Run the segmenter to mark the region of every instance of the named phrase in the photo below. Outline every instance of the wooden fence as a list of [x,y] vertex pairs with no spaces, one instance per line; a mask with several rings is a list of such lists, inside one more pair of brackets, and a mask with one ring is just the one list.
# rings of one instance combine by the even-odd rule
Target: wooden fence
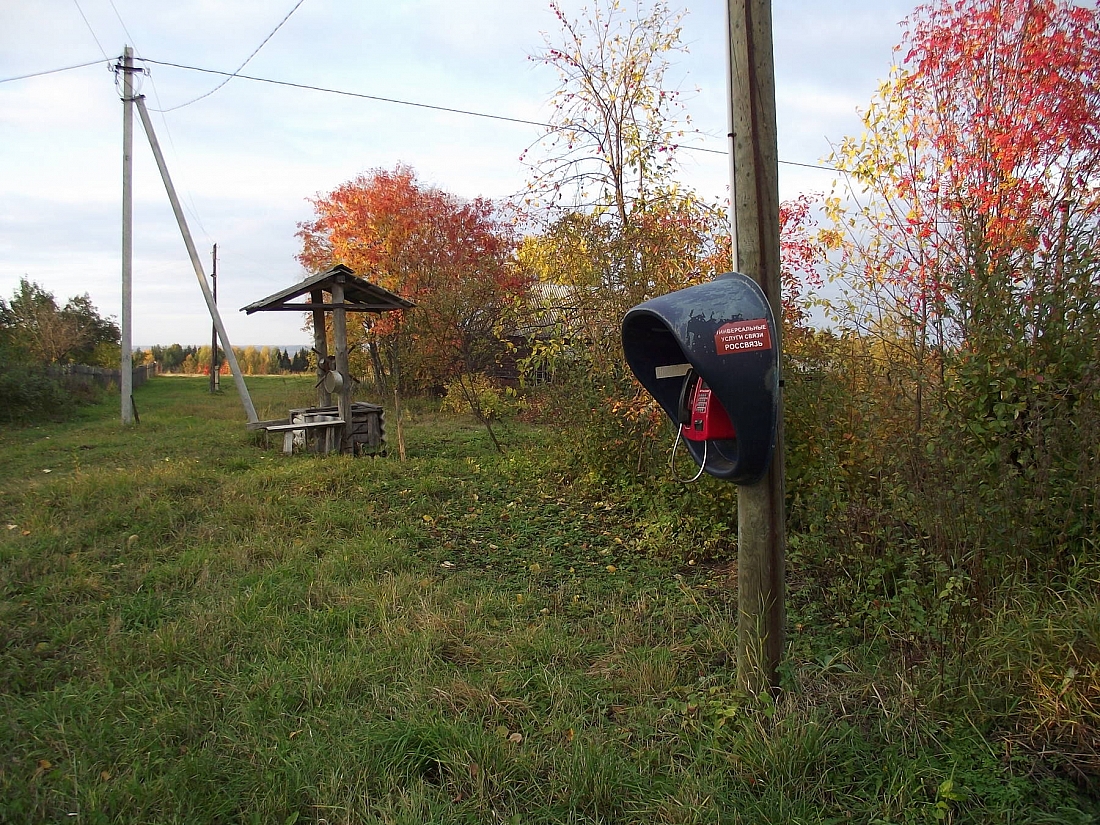
[[[51,366],[48,370],[48,374],[63,381],[88,385],[95,384],[106,389],[112,385],[116,387],[120,384],[120,369],[113,370],[97,367],[73,364]],[[158,373],[156,362],[139,366],[134,368],[132,374],[133,388],[143,385],[152,376]]]

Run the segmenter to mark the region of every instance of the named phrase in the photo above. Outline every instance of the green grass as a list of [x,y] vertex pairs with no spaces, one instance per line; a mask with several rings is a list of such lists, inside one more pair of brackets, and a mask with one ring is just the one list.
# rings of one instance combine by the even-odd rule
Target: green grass
[[[1097,807],[1079,762],[1043,759],[1006,720],[1043,718],[1065,743],[1093,701],[1094,651],[1067,627],[1096,632],[1096,601],[1085,588],[1015,605],[990,618],[984,664],[947,680],[876,636],[827,619],[811,576],[792,568],[791,641],[780,700],[746,700],[735,688],[736,603],[722,566],[639,552],[652,519],[637,491],[612,491],[570,476],[559,436],[548,429],[514,424],[505,434],[508,454],[497,456],[481,428],[422,409],[408,424],[408,459],[291,456],[245,432],[240,405],[231,389],[212,397],[202,379],[159,378],[137,391],[140,426],[122,429],[116,403],[84,410],[76,421],[0,433],[0,821],[110,823],[764,823],[1083,823],[1097,821]],[[308,378],[249,379],[260,417],[276,417],[310,400]],[[1060,722],[1025,676],[1052,687],[1064,712]],[[1042,670],[1077,655],[1076,676]]]

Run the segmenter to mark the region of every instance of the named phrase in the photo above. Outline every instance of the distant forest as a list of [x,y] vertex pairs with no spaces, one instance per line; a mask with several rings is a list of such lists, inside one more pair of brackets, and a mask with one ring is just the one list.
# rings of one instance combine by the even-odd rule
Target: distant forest
[[[308,372],[311,368],[310,358],[307,349],[299,349],[292,356],[288,349],[271,346],[249,346],[232,348],[242,371],[248,375],[286,374]],[[134,350],[133,357],[134,366],[156,361],[161,373],[196,374],[210,374],[211,348],[208,344],[201,346],[173,344]],[[228,374],[228,367],[223,351],[219,350],[218,366],[221,373]]]

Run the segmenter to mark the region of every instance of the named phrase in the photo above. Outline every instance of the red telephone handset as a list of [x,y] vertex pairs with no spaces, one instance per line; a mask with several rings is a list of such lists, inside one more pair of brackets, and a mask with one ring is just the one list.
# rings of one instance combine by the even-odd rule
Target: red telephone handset
[[705,441],[719,439],[726,440],[736,438],[735,430],[726,411],[717,397],[702,378],[696,378],[690,399],[690,406],[685,405],[692,375],[685,377],[685,384],[681,397],[681,433],[684,438],[695,441]]

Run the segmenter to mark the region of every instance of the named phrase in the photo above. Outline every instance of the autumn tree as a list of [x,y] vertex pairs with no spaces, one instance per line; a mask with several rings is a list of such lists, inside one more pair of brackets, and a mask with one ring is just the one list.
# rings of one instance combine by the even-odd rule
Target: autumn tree
[[[552,313],[566,323],[559,333],[586,341],[584,372],[598,382],[617,382],[625,376],[617,344],[617,328],[624,311],[641,300],[684,285],[706,268],[699,262],[711,256],[715,211],[673,182],[675,141],[680,133],[678,93],[664,82],[674,54],[683,51],[679,26],[684,13],[661,1],[621,4],[615,0],[601,0],[573,19],[556,1],[550,3],[560,25],[534,59],[558,73],[558,88],[551,100],[551,129],[523,156],[532,164],[527,205],[536,228],[525,241],[521,259],[545,282],[568,288],[553,293],[570,305]],[[546,341],[550,350],[562,351],[561,342]],[[546,308],[534,310],[545,317]]]
[[161,371],[170,373],[178,371],[188,355],[195,355],[197,349],[193,346],[184,347],[178,343],[165,346],[159,345],[152,346],[150,351],[152,359],[157,362]]
[[550,3],[561,28],[534,59],[557,70],[560,85],[552,99],[552,128],[524,156],[532,162],[531,193],[547,204],[568,206],[610,211],[626,226],[633,208],[648,201],[670,180],[677,138],[683,134],[675,117],[682,112],[678,91],[664,84],[671,56],[682,51],[680,23],[684,13],[659,0],[649,5],[641,1],[624,5],[616,0],[599,0],[578,19],[569,17],[556,0]]
[[1035,345],[1048,336],[1047,324],[1065,322],[1064,309],[1092,298],[1089,259],[1095,254],[1100,203],[1100,25],[1097,10],[1062,0],[943,0],[920,7],[907,21],[901,63],[864,116],[865,136],[843,140],[834,156],[840,168],[848,174],[863,222],[853,237],[851,261],[861,268],[865,282],[889,292],[921,344],[959,344],[994,351],[1016,342]]
[[618,323],[630,307],[650,297],[706,280],[728,266],[727,241],[723,241],[723,215],[687,193],[632,211],[630,224],[625,227],[600,215],[579,210],[564,213],[538,233],[529,234],[520,246],[519,261],[541,282],[564,288],[552,291],[559,303],[557,307],[533,308],[537,314],[552,308],[561,325],[553,333],[586,341],[586,371],[605,372],[622,364],[618,340]]
[[[627,230],[584,211],[566,213],[540,233],[525,237],[516,257],[540,282],[530,301],[522,327],[529,333],[530,356],[525,363],[531,375],[553,375],[562,389],[557,402],[570,412],[565,418],[583,424],[583,438],[593,446],[588,459],[606,467],[640,467],[649,459],[654,440],[664,432],[665,415],[626,367],[621,348],[620,324],[628,309],[649,298],[704,282],[731,269],[729,231],[725,210],[705,204],[690,194],[635,210]],[[820,283],[819,268],[824,262],[824,247],[817,239],[812,218],[813,200],[807,196],[780,204],[781,264],[785,329],[793,342],[787,351],[796,352],[809,324],[806,300]],[[633,459],[625,463],[614,447],[630,453]]]
[[[573,409],[568,418],[583,423],[584,437],[592,442],[591,461],[602,464],[639,467],[662,424],[662,413],[625,367],[618,330],[627,309],[652,297],[696,284],[731,269],[727,210],[721,204],[709,203],[676,182],[676,149],[687,125],[675,86],[667,81],[675,58],[685,50],[680,38],[683,12],[664,2],[601,0],[574,18],[552,3],[559,25],[535,59],[557,71],[559,86],[552,100],[552,127],[525,156],[533,166],[527,201],[536,228],[522,242],[518,258],[544,284],[533,300],[527,328],[532,331],[530,367],[535,374],[555,373],[558,381],[571,380],[558,402]],[[784,255],[791,320],[803,320],[797,279],[815,271],[821,244],[795,227],[806,225],[810,202],[801,200],[784,205]],[[638,456],[636,461],[625,461],[610,448],[618,445]]]
[[119,329],[113,321],[100,315],[87,295],[73,297],[63,306],[59,306],[54,295],[24,277],[9,303],[0,299],[0,329],[12,348],[34,363],[46,365],[73,361],[100,366],[112,366],[118,359]]
[[[360,275],[418,304],[414,311],[389,313],[348,328],[353,367],[371,371],[380,382],[390,382],[404,391],[438,389],[456,381],[471,393],[471,406],[478,415],[477,394],[472,391],[473,376],[490,370],[500,352],[500,334],[507,310],[525,291],[525,278],[511,257],[514,246],[511,224],[502,219],[493,203],[484,199],[464,200],[418,181],[412,169],[400,165],[392,171],[377,169],[313,200],[317,218],[300,225],[298,234],[302,241],[301,263],[314,272],[342,262]],[[491,422],[479,414],[494,438]]]
[[[877,339],[876,356],[888,360],[886,391],[905,394],[910,402],[909,430],[924,433],[931,455],[954,461],[955,480],[972,473],[978,496],[994,495],[1008,517],[1030,520],[1030,536],[1055,536],[1085,529],[1080,514],[1093,506],[1079,495],[1096,484],[1080,454],[1081,436],[1095,427],[1100,293],[1100,11],[1064,0],[938,0],[919,7],[906,22],[899,64],[864,115],[865,135],[842,141],[833,159],[846,176],[851,213],[838,195],[829,206],[838,223],[833,238],[846,244],[845,270],[853,287],[848,323]],[[1061,500],[1065,489],[1077,490],[1074,516],[1047,506]]]

